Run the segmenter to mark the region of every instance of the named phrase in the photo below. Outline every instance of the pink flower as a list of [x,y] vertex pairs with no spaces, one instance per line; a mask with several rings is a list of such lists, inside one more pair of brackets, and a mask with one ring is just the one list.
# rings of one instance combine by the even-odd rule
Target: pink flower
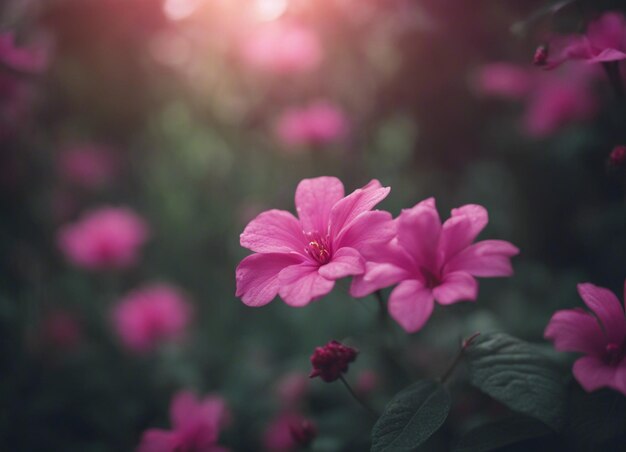
[[326,382],[331,382],[340,378],[342,374],[348,371],[349,364],[355,361],[359,352],[352,347],[346,346],[337,341],[333,340],[322,347],[316,347],[310,359],[313,369],[309,376],[312,378],[319,377]]
[[348,132],[348,121],[345,115],[338,107],[327,101],[317,101],[303,108],[292,108],[282,113],[275,124],[275,134],[279,141],[288,147],[294,147],[306,145],[322,145],[337,142],[346,136]]
[[322,61],[322,47],[317,35],[307,28],[293,23],[273,22],[257,29],[247,37],[243,44],[242,55],[247,64],[261,71],[278,74],[290,74],[306,72],[316,69]]
[[619,145],[614,147],[609,156],[609,163],[612,167],[617,168],[622,167],[626,161],[626,146],[622,145]]
[[367,395],[371,393],[375,390],[380,386],[380,378],[377,372],[371,369],[367,369],[360,372],[357,376],[356,386],[355,389],[359,394]]
[[164,284],[152,284],[131,292],[119,301],[112,311],[112,318],[114,326],[123,344],[132,351],[139,352],[146,352],[152,350],[159,342],[176,340],[181,338],[190,320],[192,308],[181,292],[174,287]]
[[276,392],[281,405],[286,408],[291,408],[297,406],[305,397],[309,389],[309,380],[305,374],[298,372],[292,372],[286,374],[279,379],[276,386]]
[[372,244],[390,240],[395,232],[390,213],[370,210],[386,197],[390,189],[382,187],[376,179],[345,197],[343,184],[336,178],[330,176],[302,180],[297,187],[295,201],[299,219],[287,211],[271,210],[262,213],[249,223],[240,237],[240,244],[256,253],[245,258],[236,269],[237,295],[248,306],[262,306],[272,301],[277,294],[289,305],[299,307],[330,293],[337,279],[348,276],[362,274],[365,270],[365,261],[360,252]]
[[578,352],[587,355],[574,362],[573,373],[576,379],[588,393],[605,386],[626,394],[626,319],[624,311],[617,297],[610,290],[588,283],[578,284],[578,292],[588,308],[592,310],[593,314],[581,309],[564,310],[558,311],[553,315],[544,333],[544,337],[553,341],[556,349],[560,351]]
[[301,446],[308,445],[315,438],[317,431],[314,424],[298,413],[292,412],[284,412],[274,419],[269,425],[265,431],[263,438],[264,450],[271,452],[289,452],[299,450]]
[[224,400],[218,396],[209,396],[200,400],[190,392],[183,391],[178,393],[173,397],[170,407],[170,415],[172,430],[150,429],[144,432],[137,452],[168,452],[187,451],[210,452],[224,452],[228,450],[217,444],[220,430],[223,428],[228,416],[227,408]]
[[77,186],[92,189],[103,187],[113,181],[117,168],[117,162],[112,150],[102,146],[90,144],[82,144],[73,146],[64,150],[60,155],[58,162],[58,167],[61,177],[68,182]]
[[388,307],[391,316],[408,332],[415,332],[422,328],[432,313],[435,300],[444,305],[477,298],[478,284],[475,277],[489,277],[510,276],[513,272],[510,259],[520,251],[509,242],[498,240],[489,240],[473,243],[477,236],[488,223],[488,216],[485,209],[478,205],[467,205],[452,210],[452,216],[442,224],[432,197],[409,209],[404,209],[397,219],[397,237],[389,243],[367,253],[367,273],[354,278],[351,290],[353,296],[362,297],[382,288],[398,284],[390,295]]
[[525,110],[522,120],[523,129],[531,137],[542,138],[554,133],[567,124],[589,120],[597,111],[597,101],[592,92],[591,85],[596,73],[593,69],[581,66],[569,67],[557,72],[541,72],[504,63],[495,63],[484,66],[480,71],[474,86],[481,94],[525,102]]
[[582,60],[589,64],[613,62],[626,59],[626,20],[622,14],[617,12],[608,12],[588,25],[586,35],[562,37],[551,43],[550,53],[556,54],[556,58],[547,58],[546,68],[551,69],[568,60]]
[[77,266],[92,270],[119,268],[126,268],[135,264],[138,258],[139,248],[144,244],[148,237],[148,228],[145,222],[139,216],[129,209],[122,208],[105,207],[85,213],[80,220],[75,223],[67,225],[61,228],[57,236],[59,246],[70,262]]
[[48,62],[48,55],[46,49],[39,44],[28,47],[17,47],[15,40],[15,35],[11,32],[0,33],[0,62],[5,65],[15,70],[23,72],[36,73],[43,71],[46,67]]

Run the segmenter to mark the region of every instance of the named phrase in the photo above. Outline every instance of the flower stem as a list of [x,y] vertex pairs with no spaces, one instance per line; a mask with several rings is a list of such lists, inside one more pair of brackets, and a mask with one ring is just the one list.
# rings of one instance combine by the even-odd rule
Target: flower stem
[[383,327],[387,322],[388,317],[387,310],[385,304],[385,303],[381,290],[377,290],[374,294],[378,303],[379,307],[379,322]]
[[480,334],[480,332],[476,332],[461,342],[461,347],[458,352],[453,362],[452,363],[440,379],[440,383],[445,383],[453,373],[463,357],[465,351],[471,344]]
[[343,384],[346,388],[354,400],[355,400],[367,411],[373,416],[377,418],[380,416],[366,401],[362,399],[357,395],[343,376],[340,376],[339,379]]

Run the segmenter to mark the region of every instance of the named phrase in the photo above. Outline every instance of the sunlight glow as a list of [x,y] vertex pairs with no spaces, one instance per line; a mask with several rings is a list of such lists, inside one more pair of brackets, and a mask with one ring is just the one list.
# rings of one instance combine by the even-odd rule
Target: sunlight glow
[[276,20],[286,12],[288,5],[288,0],[255,0],[254,4],[255,16],[257,20],[262,21],[269,21]]

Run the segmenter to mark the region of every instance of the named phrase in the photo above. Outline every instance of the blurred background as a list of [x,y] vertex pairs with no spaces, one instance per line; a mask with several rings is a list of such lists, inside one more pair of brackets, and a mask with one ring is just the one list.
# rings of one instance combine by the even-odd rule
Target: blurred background
[[[303,416],[314,421],[319,432],[313,450],[368,450],[371,421],[339,385],[307,379],[313,348],[337,338],[362,351],[346,377],[362,396],[381,409],[391,395],[417,377],[441,375],[456,352],[459,339],[475,331],[502,331],[537,342],[555,309],[581,306],[575,283],[588,280],[620,293],[626,273],[625,168],[608,157],[615,145],[626,144],[625,113],[600,68],[570,64],[550,72],[532,66],[533,51],[556,31],[580,31],[596,9],[619,8],[619,2],[560,2],[503,0],[5,0],[0,7],[0,427],[0,450],[133,451],[146,428],[169,428],[168,409],[172,395],[183,389],[222,396],[231,414],[218,442],[232,450],[297,450],[288,421]],[[293,196],[299,180],[320,175],[338,176],[349,192],[375,178],[393,189],[381,207],[395,214],[434,195],[443,218],[451,208],[473,202],[487,207],[491,221],[483,236],[511,241],[521,249],[512,278],[481,281],[479,300],[438,309],[423,331],[409,336],[394,324],[391,335],[403,372],[378,352],[377,305],[373,297],[351,300],[345,280],[329,296],[301,310],[277,300],[261,309],[247,307],[235,297],[234,267],[248,252],[239,246],[239,235],[253,216],[271,207],[294,211]],[[450,424],[438,441],[445,445],[479,420],[498,415],[502,409],[459,382]]]

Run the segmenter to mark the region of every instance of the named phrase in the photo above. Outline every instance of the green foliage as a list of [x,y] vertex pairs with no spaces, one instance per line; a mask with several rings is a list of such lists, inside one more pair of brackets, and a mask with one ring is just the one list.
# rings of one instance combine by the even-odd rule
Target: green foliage
[[450,396],[447,390],[439,383],[427,380],[422,380],[401,391],[389,402],[381,416],[374,426],[372,433],[372,452],[413,451],[422,444],[441,427],[448,415],[450,407]]

